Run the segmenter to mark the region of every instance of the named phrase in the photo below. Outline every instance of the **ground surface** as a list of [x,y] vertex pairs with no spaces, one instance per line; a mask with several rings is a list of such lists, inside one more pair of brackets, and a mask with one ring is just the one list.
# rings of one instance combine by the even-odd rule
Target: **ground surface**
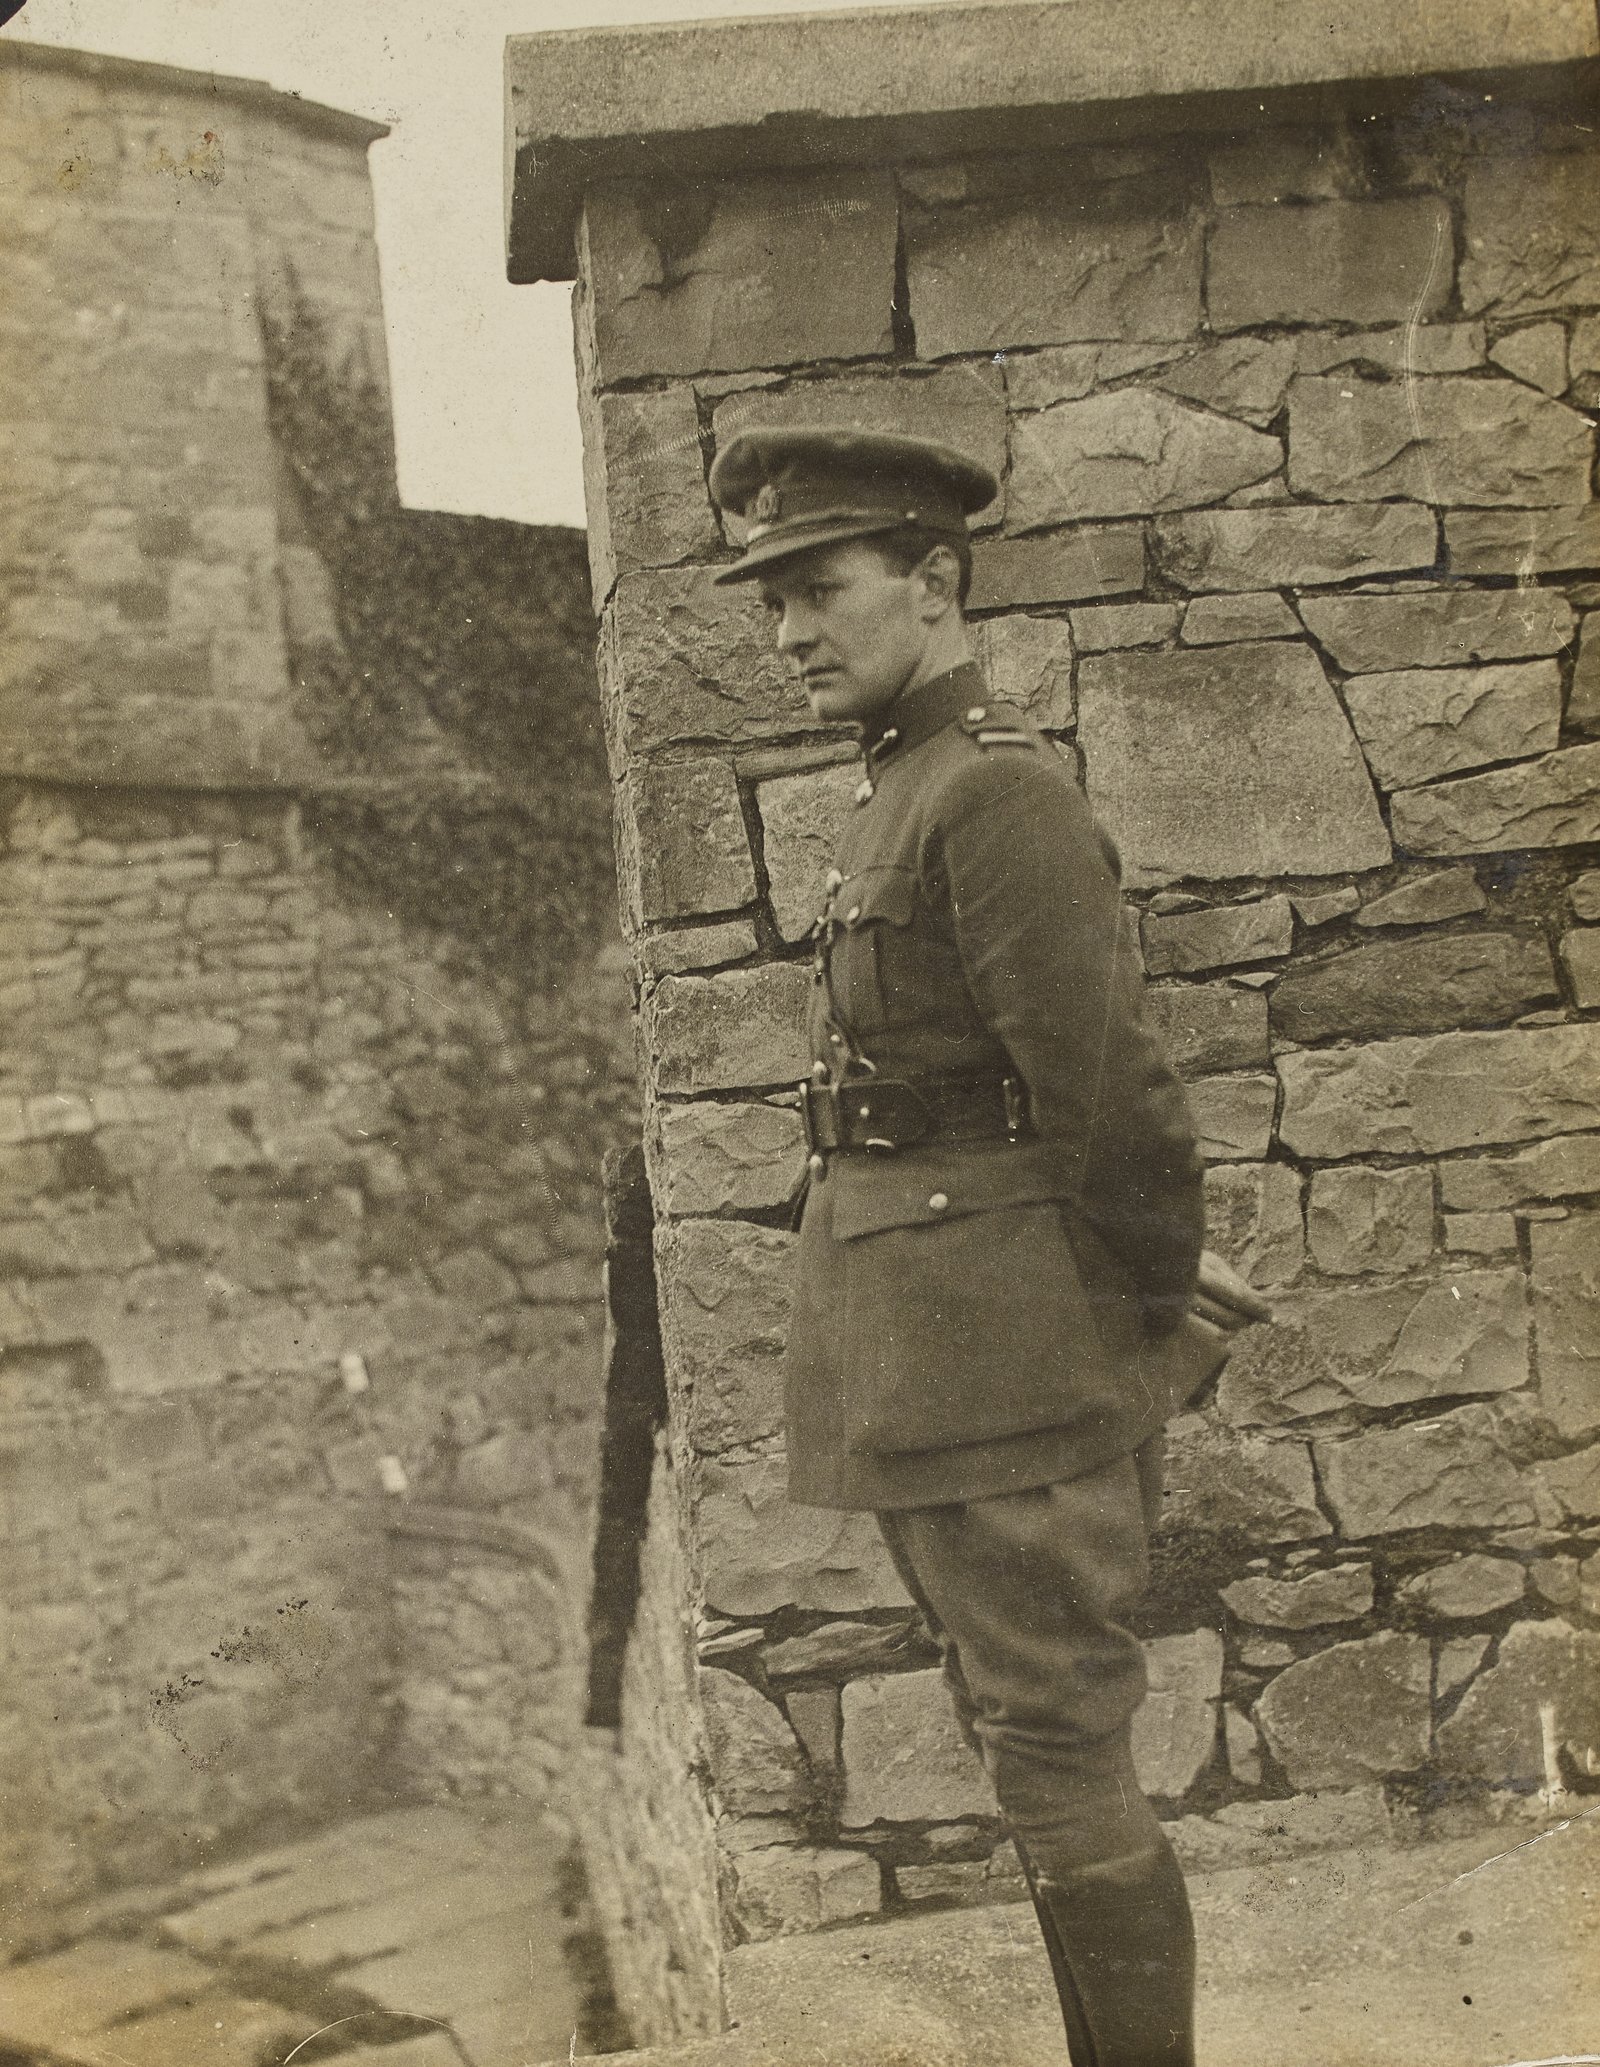
[[[49,1946],[12,1941],[0,1977],[0,2067],[314,2067],[527,2067],[570,2060],[581,2015],[564,1956],[557,1839],[536,1821],[455,1809],[397,1811],[210,1872],[96,1915]],[[1201,2067],[1494,2067],[1600,2058],[1600,1812],[1412,1847],[1351,1849],[1192,1876],[1204,1976],[1200,2005]],[[742,1949],[731,1957],[730,1996],[737,2027],[719,2040],[625,2057],[654,2067],[1065,2067],[1065,2048],[1031,1911],[1023,1904],[930,1913]]]

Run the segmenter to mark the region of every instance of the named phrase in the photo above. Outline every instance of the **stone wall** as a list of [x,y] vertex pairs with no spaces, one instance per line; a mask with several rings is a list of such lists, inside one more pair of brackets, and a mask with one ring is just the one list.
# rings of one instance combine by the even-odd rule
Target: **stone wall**
[[[100,1882],[136,1880],[395,1792],[512,1790],[543,1802],[582,1717],[581,1617],[600,1401],[600,1155],[633,1110],[623,962],[594,886],[610,878],[604,775],[574,535],[399,512],[393,489],[364,125],[249,85],[11,45],[0,68],[8,181],[19,181],[0,322],[9,494],[0,521],[5,660],[0,667],[0,1511],[7,1579],[0,1884],[18,1916]],[[333,518],[303,435],[307,335],[320,355],[321,443],[368,466]],[[426,565],[443,568],[479,639],[442,635]],[[536,742],[567,817],[526,773]],[[375,658],[369,621],[380,604],[397,629]]]
[[[703,1847],[658,1843],[660,1829],[715,1831],[730,1938],[806,1929],[899,1902],[1017,1891],[984,1778],[956,1740],[927,1650],[869,1520],[787,1506],[778,1390],[791,1244],[782,1205],[798,1163],[806,927],[860,768],[846,737],[814,727],[748,592],[713,590],[708,571],[739,542],[707,499],[708,461],[747,423],[845,421],[950,438],[997,468],[1004,491],[980,522],[973,610],[992,686],[1055,736],[1122,849],[1156,1017],[1188,1082],[1207,1150],[1213,1243],[1281,1298],[1279,1323],[1250,1337],[1211,1396],[1173,1426],[1158,1576],[1144,1616],[1154,1688],[1137,1730],[1140,1773],[1193,1859],[1230,1858],[1521,1808],[1596,1771],[1600,1469],[1595,1212],[1600,1189],[1600,743],[1600,515],[1592,475],[1600,380],[1600,163],[1589,125],[1498,93],[1433,84],[1404,112],[1062,151],[736,177],[589,185],[579,225],[576,298],[603,690],[622,827],[625,921],[638,975],[670,1408],[658,1542],[663,1574],[686,1540],[699,1665],[678,1740],[705,1741],[709,1763],[663,1764],[662,1720],[686,1695],[643,1644],[622,1743],[676,1808],[634,1828],[626,1875],[711,1900]],[[630,2002],[645,2032],[682,2026],[683,2006]]]

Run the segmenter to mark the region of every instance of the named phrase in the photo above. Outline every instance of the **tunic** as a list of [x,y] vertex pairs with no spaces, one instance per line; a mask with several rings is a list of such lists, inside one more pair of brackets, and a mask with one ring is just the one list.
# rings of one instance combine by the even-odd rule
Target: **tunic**
[[1185,1095],[1142,1017],[1142,976],[1120,899],[1117,860],[1061,754],[1017,710],[989,699],[978,668],[967,664],[899,699],[866,733],[867,770],[816,930],[809,1052],[837,1084],[887,1079],[993,1088],[1009,1073],[1025,1088],[1027,1121],[1016,1139],[935,1137],[887,1152],[835,1150],[805,1191],[785,1380],[791,1499],[823,1507],[889,1509],[968,1500],[1082,1475],[1135,1450],[1173,1410],[1157,1347],[1183,1316],[1204,1236],[1201,1169]]

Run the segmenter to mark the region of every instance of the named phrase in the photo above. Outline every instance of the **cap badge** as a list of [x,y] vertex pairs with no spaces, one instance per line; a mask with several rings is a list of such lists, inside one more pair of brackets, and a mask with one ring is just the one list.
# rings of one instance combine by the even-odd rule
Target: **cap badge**
[[769,482],[762,486],[755,498],[748,513],[749,521],[765,525],[777,522],[782,510],[782,495],[777,486]]

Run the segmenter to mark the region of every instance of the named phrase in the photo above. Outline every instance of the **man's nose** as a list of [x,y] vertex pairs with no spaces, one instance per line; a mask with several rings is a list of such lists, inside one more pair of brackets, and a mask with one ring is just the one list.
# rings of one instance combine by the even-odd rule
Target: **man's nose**
[[800,657],[814,642],[814,632],[802,612],[792,607],[784,607],[778,622],[777,645],[780,653]]

